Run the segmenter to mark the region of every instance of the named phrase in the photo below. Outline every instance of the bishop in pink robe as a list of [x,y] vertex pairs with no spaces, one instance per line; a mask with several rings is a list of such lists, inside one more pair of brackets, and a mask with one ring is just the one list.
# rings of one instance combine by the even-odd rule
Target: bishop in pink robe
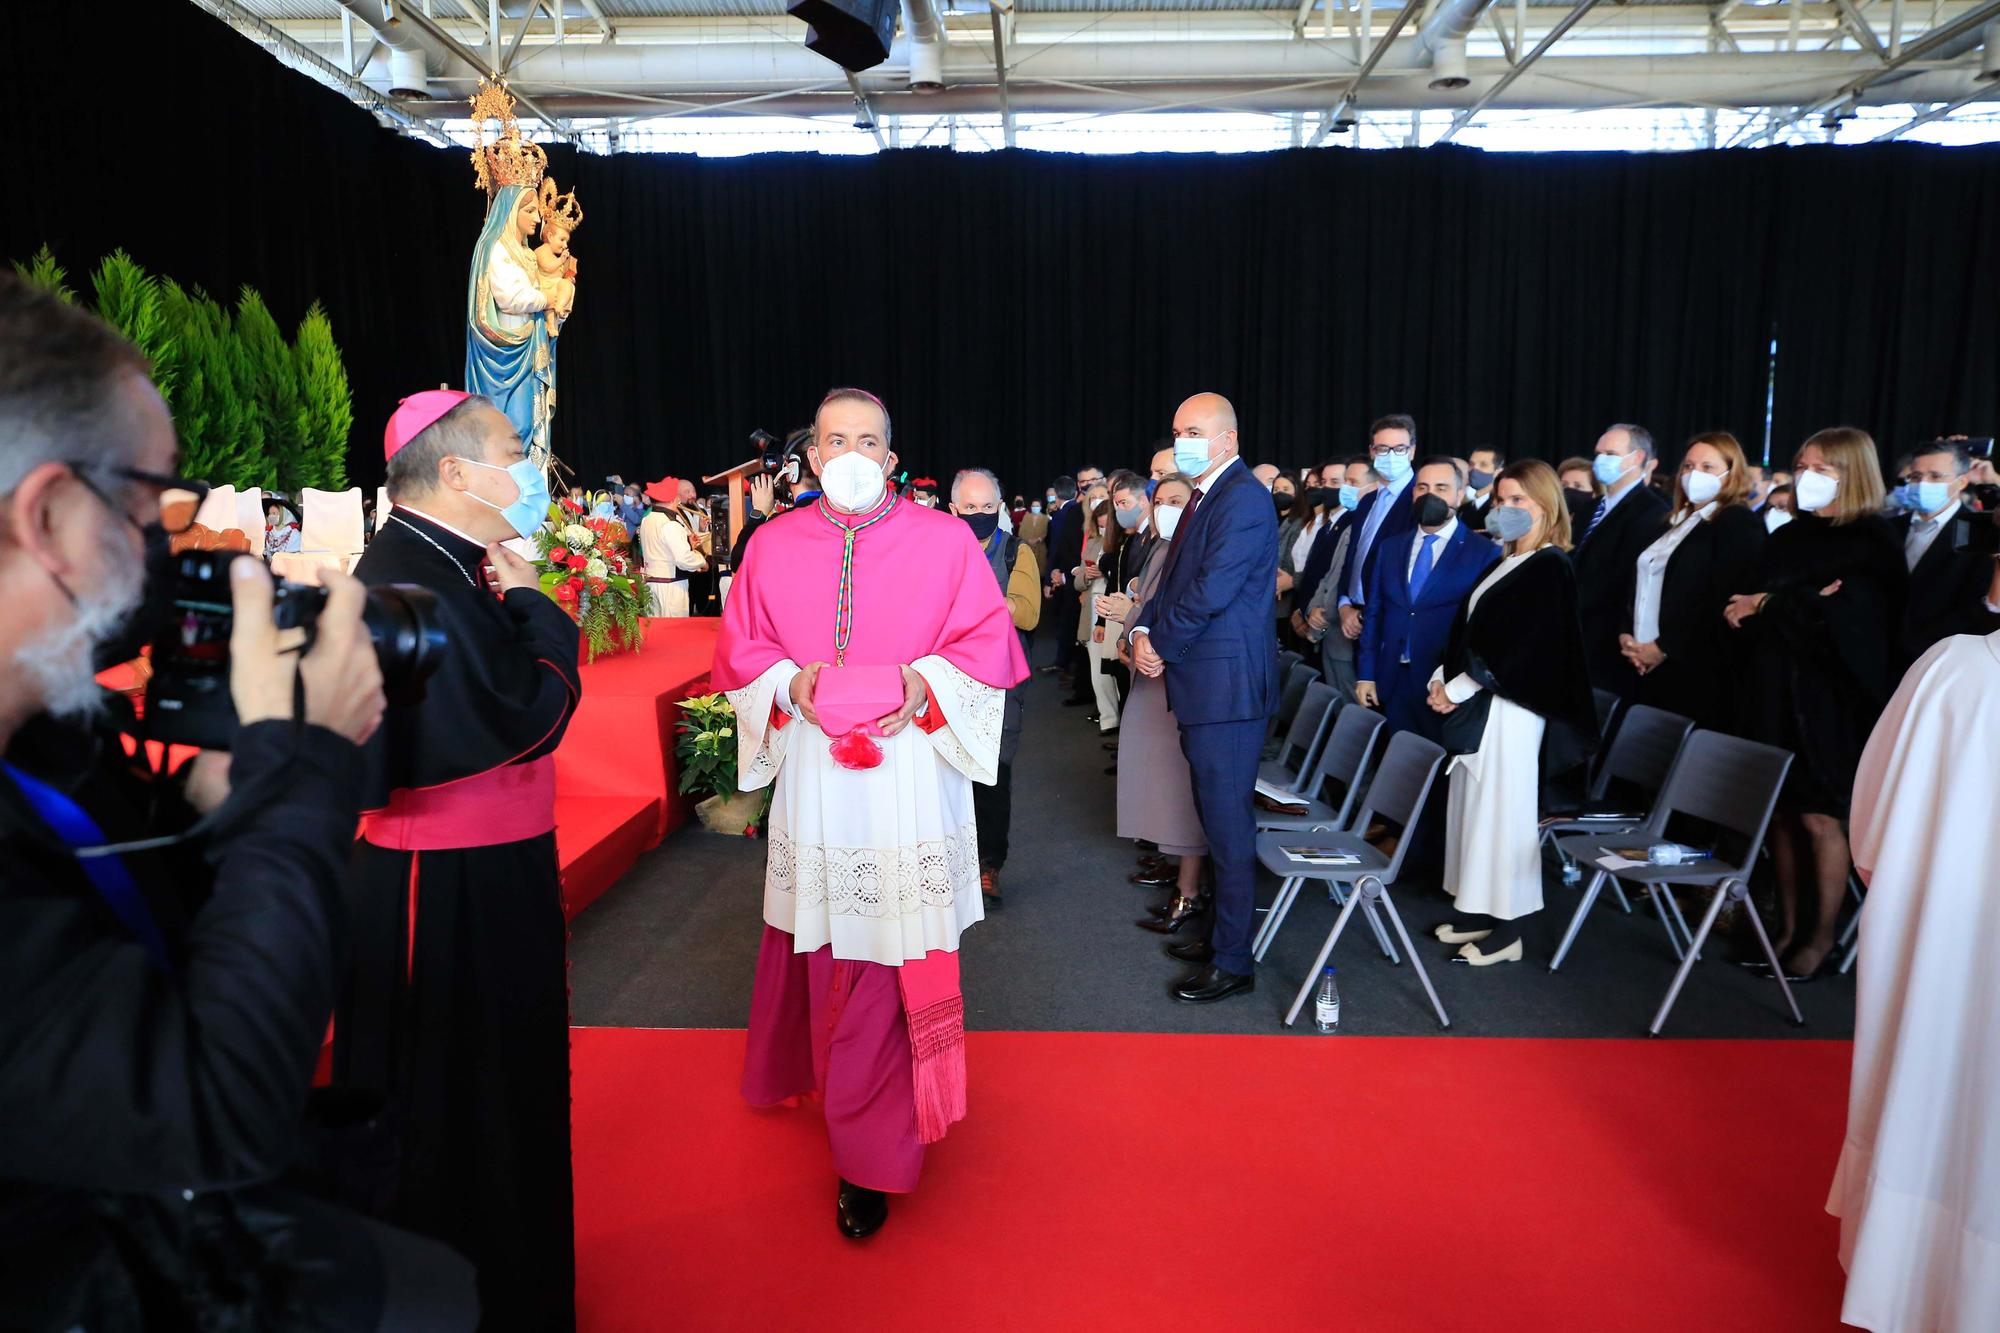
[[[924,1146],[964,1114],[963,1012],[956,955],[960,934],[983,916],[971,782],[995,780],[1005,690],[1029,674],[1008,610],[970,528],[955,515],[923,508],[890,494],[848,513],[823,498],[760,527],[727,598],[711,679],[736,705],[740,789],[774,788],[764,900],[765,931],[752,1001],[743,1092],[752,1105],[770,1106],[811,1094],[821,1097],[835,1166],[843,1182],[884,1193],[907,1192],[916,1185]],[[797,713],[790,689],[799,670],[815,664],[913,669],[924,696],[912,724],[892,735],[833,737]],[[881,711],[892,714],[905,701],[892,696]]]

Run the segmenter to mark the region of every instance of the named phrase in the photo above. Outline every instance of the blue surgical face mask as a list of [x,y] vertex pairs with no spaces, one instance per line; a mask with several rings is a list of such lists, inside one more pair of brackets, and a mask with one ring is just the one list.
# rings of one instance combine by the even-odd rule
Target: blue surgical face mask
[[1525,508],[1496,504],[1488,509],[1484,523],[1487,533],[1503,543],[1513,543],[1525,538],[1534,527],[1534,518]]
[[1361,497],[1358,486],[1344,484],[1339,487],[1339,502],[1342,509],[1351,510],[1356,508]]
[[1908,497],[1904,507],[1923,514],[1933,513],[1943,508],[1950,500],[1950,483],[1931,481],[1919,481],[1898,489],[1900,494],[1907,491]]
[[1156,479],[1149,479],[1146,484],[1146,494],[1149,502],[1153,496],[1158,483]]
[[1388,453],[1375,455],[1373,459],[1374,470],[1392,485],[1400,482],[1411,474],[1413,467],[1409,453]]
[[496,505],[468,490],[467,494],[473,499],[499,512],[522,539],[531,538],[547,521],[551,500],[543,473],[531,460],[524,458],[504,467],[457,455],[460,462],[504,472],[517,484],[518,496],[514,502],[505,506]]
[[1042,502],[1033,502],[1030,506],[1030,513],[1039,514],[1043,512],[1043,506]]
[[1592,468],[1595,479],[1601,484],[1607,487],[1615,485],[1623,478],[1627,470],[1629,456],[1604,453],[1597,453],[1594,458]]
[[1130,508],[1115,508],[1114,513],[1116,521],[1119,527],[1128,531],[1136,528],[1143,516],[1143,511],[1136,507]]
[[1213,442],[1210,437],[1178,437],[1172,442],[1176,469],[1191,477],[1198,477],[1208,469],[1212,458]]

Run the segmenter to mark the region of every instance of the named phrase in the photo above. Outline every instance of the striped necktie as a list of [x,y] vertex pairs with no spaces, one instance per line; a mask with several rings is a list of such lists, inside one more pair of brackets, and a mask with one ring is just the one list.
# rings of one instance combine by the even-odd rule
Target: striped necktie
[[1581,540],[1587,540],[1607,514],[1609,506],[1609,496],[1599,499]]

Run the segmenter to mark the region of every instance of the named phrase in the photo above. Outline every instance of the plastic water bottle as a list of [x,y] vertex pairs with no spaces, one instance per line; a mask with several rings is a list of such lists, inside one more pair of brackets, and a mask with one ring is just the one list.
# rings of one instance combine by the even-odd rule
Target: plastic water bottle
[[1324,969],[1315,998],[1315,1016],[1317,1031],[1323,1034],[1338,1032],[1340,1019],[1340,999],[1334,967],[1329,966]]

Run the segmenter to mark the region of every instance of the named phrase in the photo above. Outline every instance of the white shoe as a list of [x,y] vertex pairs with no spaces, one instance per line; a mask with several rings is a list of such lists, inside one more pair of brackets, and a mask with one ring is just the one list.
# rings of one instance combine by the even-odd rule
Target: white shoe
[[1492,953],[1482,953],[1473,942],[1465,944],[1451,961],[1465,963],[1475,967],[1483,967],[1499,963],[1518,962],[1522,960],[1524,952],[1521,940],[1517,938],[1504,948]]
[[1434,931],[1435,938],[1449,944],[1469,944],[1484,940],[1490,936],[1491,930],[1460,931],[1447,922],[1438,926]]

